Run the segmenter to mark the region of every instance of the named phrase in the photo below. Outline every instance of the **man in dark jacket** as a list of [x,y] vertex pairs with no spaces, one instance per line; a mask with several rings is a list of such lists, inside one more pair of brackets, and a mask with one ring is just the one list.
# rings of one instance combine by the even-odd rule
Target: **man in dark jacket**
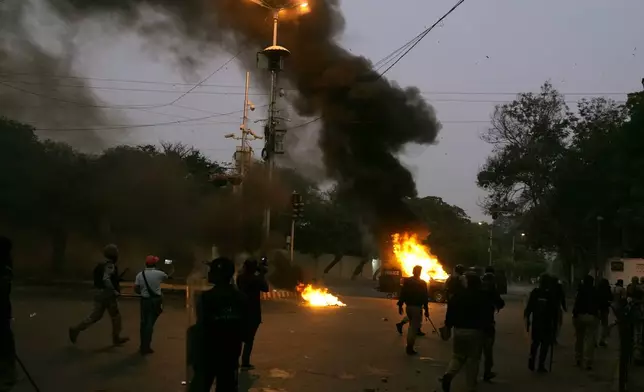
[[465,279],[464,275],[465,271],[465,267],[459,263],[454,269],[454,273],[450,275],[445,284],[446,291],[448,302],[454,295],[462,290],[465,286]]
[[594,278],[588,274],[583,280],[576,297],[573,310],[573,320],[575,328],[576,340],[575,348],[576,362],[578,366],[582,366],[591,371],[593,362],[594,352],[597,341],[597,330],[599,325],[600,311],[600,298],[597,290],[594,286]]
[[563,283],[559,280],[553,277],[551,280],[556,298],[557,302],[557,322],[554,341],[554,344],[558,344],[557,340],[563,324],[563,313],[568,311],[567,310],[566,295],[564,290]]
[[121,316],[118,304],[118,298],[120,295],[120,277],[117,265],[119,254],[118,249],[116,245],[110,244],[105,247],[103,253],[105,259],[94,268],[94,286],[95,290],[93,310],[89,316],[79,324],[69,329],[69,338],[72,343],[76,343],[79,334],[86,329],[100,320],[107,311],[111,318],[112,326],[112,339],[114,345],[120,345],[129,341],[129,338],[121,336],[122,325],[121,324]]
[[467,287],[463,290],[454,295],[447,308],[445,323],[446,328],[454,328],[453,354],[447,370],[441,381],[443,392],[451,391],[452,380],[465,365],[466,367],[466,383],[469,391],[476,391],[479,367],[485,336],[485,332],[489,327],[489,301],[482,291],[481,279],[474,273],[467,273],[465,276]]
[[415,266],[413,269],[413,276],[405,279],[402,287],[398,302],[399,314],[403,315],[403,305],[406,305],[406,313],[409,320],[409,325],[407,333],[407,342],[406,351],[408,355],[413,355],[417,354],[414,348],[414,343],[422,321],[423,311],[426,318],[429,318],[429,312],[428,303],[429,299],[427,283],[420,278],[422,270],[422,266]]
[[197,321],[192,332],[189,351],[191,356],[188,361],[193,364],[194,375],[189,388],[189,392],[209,392],[216,379],[216,392],[238,392],[238,370],[244,332],[247,321],[248,304],[245,295],[238,290],[232,283],[234,272],[234,262],[227,258],[221,257],[212,261],[208,275],[209,282],[214,285],[210,290],[204,292],[198,299],[196,310]]
[[483,348],[484,364],[484,370],[483,379],[486,381],[490,381],[497,375],[492,371],[494,362],[493,357],[493,351],[496,333],[495,328],[495,314],[505,307],[505,302],[501,297],[497,289],[496,282],[496,278],[492,272],[486,272],[482,279],[483,287],[482,285],[483,291],[488,300],[487,313],[488,326],[485,331],[485,339]]
[[527,305],[524,311],[524,316],[527,330],[531,333],[531,341],[530,354],[528,366],[531,371],[535,371],[535,363],[538,354],[538,371],[542,373],[547,372],[545,362],[549,351],[553,345],[557,326],[558,308],[559,306],[557,296],[554,290],[551,276],[544,274],[540,278],[539,287],[534,289],[530,294]]
[[246,295],[248,302],[248,323],[244,339],[244,343],[242,357],[242,369],[247,370],[252,369],[253,366],[250,361],[255,336],[262,321],[261,310],[261,302],[260,298],[261,292],[268,292],[269,288],[265,278],[267,268],[263,265],[259,265],[257,261],[249,259],[245,261],[241,274],[238,275],[236,283],[240,291]]
[[605,278],[602,278],[597,286],[598,303],[601,329],[599,345],[602,347],[606,347],[607,345],[606,341],[609,336],[610,331],[609,320],[610,309],[613,298],[613,295],[609,280]]
[[13,269],[11,253],[12,249],[12,243],[10,239],[0,235],[0,391],[7,391],[11,389],[15,382],[15,360],[16,356],[15,347],[15,343],[11,325],[12,321],[11,289],[13,274]]

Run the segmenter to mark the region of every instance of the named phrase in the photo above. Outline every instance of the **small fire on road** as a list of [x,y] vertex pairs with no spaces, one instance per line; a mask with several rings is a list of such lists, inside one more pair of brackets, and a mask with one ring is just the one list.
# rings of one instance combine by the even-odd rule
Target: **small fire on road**
[[423,245],[419,240],[417,234],[404,233],[402,234],[397,233],[392,235],[393,252],[397,260],[400,264],[401,269],[404,276],[412,276],[414,266],[418,265],[422,267],[421,279],[427,282],[431,280],[446,280],[449,276],[444,270],[437,257],[432,254],[427,246]]
[[343,307],[347,305],[339,300],[339,298],[329,293],[327,288],[316,288],[310,284],[306,285],[300,284],[297,289],[300,294],[302,298],[309,306],[314,307],[327,307],[332,306]]

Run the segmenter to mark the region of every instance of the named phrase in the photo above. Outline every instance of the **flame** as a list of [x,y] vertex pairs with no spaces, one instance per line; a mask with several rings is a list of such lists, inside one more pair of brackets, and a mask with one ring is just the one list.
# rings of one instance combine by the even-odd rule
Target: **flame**
[[335,296],[329,293],[327,288],[316,288],[310,284],[306,285],[300,284],[297,289],[301,296],[310,306],[315,307],[321,307],[336,306],[343,307],[347,305],[342,302]]
[[396,233],[392,235],[393,249],[394,254],[401,267],[404,276],[412,276],[414,267],[418,265],[422,267],[421,279],[427,282],[431,279],[434,280],[446,280],[449,276],[444,270],[437,257],[432,254],[428,248],[420,242],[416,234],[403,233],[403,234]]

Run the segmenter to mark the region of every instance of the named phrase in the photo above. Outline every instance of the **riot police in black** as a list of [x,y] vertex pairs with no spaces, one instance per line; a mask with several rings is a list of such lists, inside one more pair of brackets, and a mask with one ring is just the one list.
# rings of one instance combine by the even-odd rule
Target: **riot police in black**
[[216,392],[237,392],[239,363],[247,316],[247,301],[245,295],[238,290],[231,281],[234,274],[234,262],[221,256],[211,262],[208,281],[215,286],[201,295],[197,303],[197,321],[191,344],[192,362],[195,373],[190,386],[190,392],[209,392],[216,379]]

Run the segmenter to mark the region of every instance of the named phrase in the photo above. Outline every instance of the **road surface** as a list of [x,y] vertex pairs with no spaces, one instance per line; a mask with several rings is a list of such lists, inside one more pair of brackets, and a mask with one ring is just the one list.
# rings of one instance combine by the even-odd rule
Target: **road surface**
[[[385,299],[349,296],[341,298],[349,305],[344,308],[307,308],[291,300],[264,301],[264,322],[258,333],[253,361],[258,369],[241,375],[241,392],[297,392],[434,391],[451,355],[451,345],[430,334],[418,340],[418,357],[407,357],[404,352],[404,339],[395,332],[394,324],[399,318],[394,301]],[[138,303],[136,299],[121,300],[125,334],[133,339],[123,347],[110,347],[110,329],[108,317],[81,335],[76,345],[69,344],[66,328],[82,319],[90,310],[90,296],[83,292],[62,292],[56,289],[17,288],[14,294],[15,328],[19,356],[43,392],[52,391],[104,391],[108,392],[145,391],[171,392],[184,391],[186,312],[180,297],[168,298],[166,308],[157,325],[153,342],[154,355],[142,359],[137,352],[138,340]],[[597,371],[590,373],[575,369],[571,350],[573,337],[570,325],[565,325],[560,345],[555,353],[553,374],[539,375],[527,372],[527,353],[528,338],[522,327],[522,297],[509,296],[507,308],[499,314],[496,354],[498,380],[494,385],[482,384],[480,391],[517,392],[547,391],[552,392],[609,391],[616,364],[614,348],[599,350]],[[443,323],[445,307],[433,303],[430,311],[436,325]],[[15,391],[34,391],[23,376]],[[452,389],[463,392],[464,386],[460,375]]]

